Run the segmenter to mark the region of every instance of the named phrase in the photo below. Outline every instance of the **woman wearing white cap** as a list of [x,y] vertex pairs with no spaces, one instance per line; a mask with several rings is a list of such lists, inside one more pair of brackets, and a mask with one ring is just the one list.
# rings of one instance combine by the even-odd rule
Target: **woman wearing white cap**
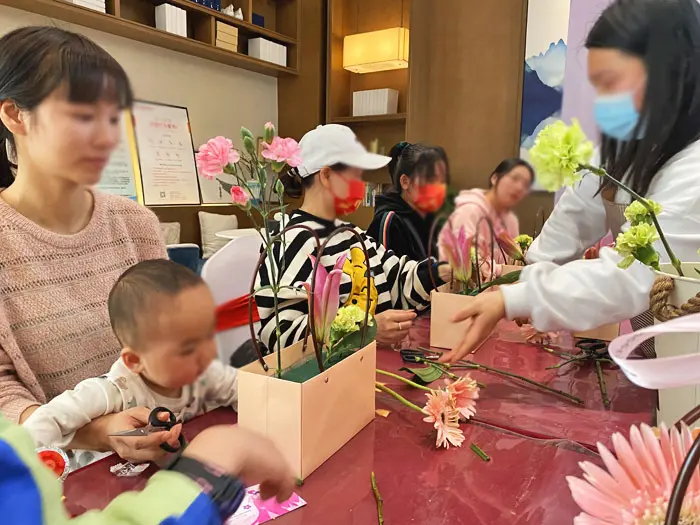
[[[339,227],[347,224],[337,218],[357,210],[365,194],[365,185],[362,179],[362,171],[383,168],[391,158],[367,152],[350,129],[342,125],[330,124],[320,126],[304,135],[300,142],[302,164],[282,178],[286,194],[294,199],[303,196],[303,205],[292,213],[288,225],[303,224],[315,230],[322,243]],[[419,262],[396,256],[379,245],[362,230],[355,227],[368,250],[371,270],[369,307],[377,322],[377,340],[388,345],[405,339],[417,311],[427,307],[433,287],[429,272],[434,271],[439,283],[451,280],[451,272],[448,266],[427,260]],[[365,259],[359,241],[349,232],[342,232],[332,238],[323,253],[321,262],[329,271],[339,258],[346,255],[340,289],[340,305],[355,304],[364,308],[367,300]],[[310,282],[312,270],[310,255],[316,255],[316,241],[310,233],[301,229],[293,229],[285,235],[285,261],[281,284],[292,286],[300,282]],[[284,289],[279,293],[280,349],[303,339],[308,319],[308,305],[305,293]],[[272,293],[266,290],[255,295],[262,325],[260,336],[267,349],[277,349]],[[258,273],[258,286],[270,285],[270,261],[266,261]],[[280,255],[280,244],[275,244],[275,254]]]

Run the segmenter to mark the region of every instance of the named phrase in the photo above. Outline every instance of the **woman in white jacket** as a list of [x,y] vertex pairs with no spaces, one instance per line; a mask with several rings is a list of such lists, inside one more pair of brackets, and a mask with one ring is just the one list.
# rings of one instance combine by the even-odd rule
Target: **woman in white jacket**
[[[589,79],[596,90],[595,117],[602,134],[600,163],[613,177],[624,181],[638,193],[662,205],[659,223],[677,257],[683,261],[697,261],[700,244],[700,44],[700,5],[697,0],[616,0],[602,13],[587,37]],[[635,317],[647,311],[654,273],[638,261],[626,270],[617,266],[621,259],[611,248],[603,248],[597,260],[581,260],[582,254],[611,230],[614,235],[627,229],[622,211],[630,201],[629,195],[602,184],[599,177],[588,174],[575,187],[567,189],[527,254],[530,265],[523,269],[519,284],[500,288],[498,293],[482,294],[454,317],[455,322],[471,318],[473,323],[464,340],[445,360],[454,361],[467,354],[488,336],[501,318],[528,319],[540,331],[585,330]],[[665,250],[658,244],[662,264],[669,261]],[[641,324],[638,316],[632,325]]]

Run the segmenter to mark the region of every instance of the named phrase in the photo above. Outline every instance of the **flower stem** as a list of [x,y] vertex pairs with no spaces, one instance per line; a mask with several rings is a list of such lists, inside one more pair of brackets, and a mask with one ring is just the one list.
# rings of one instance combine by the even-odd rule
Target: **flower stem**
[[610,405],[610,401],[607,395],[607,389],[600,362],[597,359],[595,363],[596,367],[596,371],[602,397],[604,405],[608,409]]
[[376,373],[397,379],[414,388],[432,393],[434,390],[424,386],[416,383],[410,380],[396,374],[379,369],[377,369]]
[[[486,365],[476,363],[468,361],[459,361],[457,365],[452,365],[451,368],[461,368],[477,370],[484,370],[504,376],[520,380],[527,383],[550,392],[554,394],[562,396],[579,405],[584,405],[584,401],[579,398],[570,394],[519,375],[514,373],[490,367]],[[443,365],[435,363],[439,366]]]
[[388,394],[393,397],[404,405],[417,411],[425,415],[427,414],[423,409],[412,403],[399,394],[393,390],[380,383],[376,382],[375,383],[376,388]]
[[470,446],[471,450],[484,461],[489,461],[491,460],[490,456],[483,451],[476,443],[472,443]]
[[378,489],[376,481],[375,473],[371,471],[371,484],[375,499],[377,504],[378,522],[379,525],[384,525],[383,512],[383,499]]
[[651,206],[646,199],[641,196],[626,185],[610,176],[604,169],[585,164],[580,166],[580,168],[587,170],[603,178],[614,185],[618,188],[626,192],[634,199],[640,202],[648,211],[656,228],[666,252],[672,265],[676,270],[679,276],[683,276],[681,265],[671,248],[659,224],[656,216]]
[[549,367],[546,367],[545,370],[549,370],[558,369],[568,365],[575,362],[580,361],[587,359],[587,356],[579,356],[577,357],[573,357],[557,364]]

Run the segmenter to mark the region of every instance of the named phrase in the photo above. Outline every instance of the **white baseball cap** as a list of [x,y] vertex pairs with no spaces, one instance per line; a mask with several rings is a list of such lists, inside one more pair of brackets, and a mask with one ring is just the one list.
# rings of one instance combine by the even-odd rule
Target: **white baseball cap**
[[302,164],[297,167],[300,177],[306,177],[315,173],[326,167],[339,163],[364,170],[373,170],[385,167],[392,158],[368,152],[364,146],[360,143],[351,129],[345,126],[336,124],[321,125],[305,134],[299,144],[301,151]]

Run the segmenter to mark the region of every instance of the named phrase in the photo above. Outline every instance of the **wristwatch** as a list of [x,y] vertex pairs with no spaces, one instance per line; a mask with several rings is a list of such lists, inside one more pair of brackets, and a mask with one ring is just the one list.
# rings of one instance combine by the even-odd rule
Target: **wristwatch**
[[208,494],[218,509],[223,522],[235,513],[245,497],[246,487],[238,478],[228,475],[214,467],[178,453],[165,469],[184,474],[199,485],[204,493]]

